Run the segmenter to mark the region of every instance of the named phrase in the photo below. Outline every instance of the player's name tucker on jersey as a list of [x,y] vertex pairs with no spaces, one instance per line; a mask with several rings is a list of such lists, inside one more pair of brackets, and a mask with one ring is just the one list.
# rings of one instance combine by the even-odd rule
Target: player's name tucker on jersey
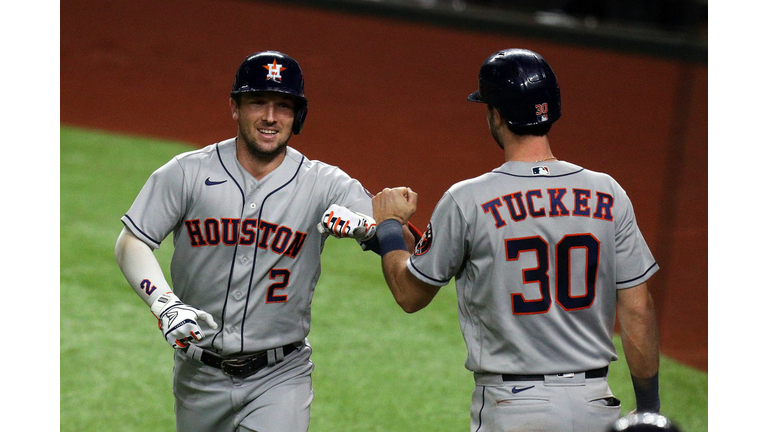
[[287,256],[294,259],[303,247],[307,234],[290,228],[286,226],[254,219],[224,218],[219,219],[209,218],[202,221],[198,219],[184,221],[190,241],[192,247],[226,245],[224,246],[251,245],[258,241],[258,248],[272,250],[274,253]]
[[[500,228],[506,225],[506,213],[515,222],[523,221],[528,217],[551,217],[572,216],[589,217],[600,220],[613,221],[612,211],[614,200],[611,194],[584,189],[573,188],[570,192],[565,188],[543,189],[535,189],[524,192],[520,191],[497,197],[481,205],[483,211],[493,217],[496,227]],[[502,207],[506,208],[507,212],[499,211]]]

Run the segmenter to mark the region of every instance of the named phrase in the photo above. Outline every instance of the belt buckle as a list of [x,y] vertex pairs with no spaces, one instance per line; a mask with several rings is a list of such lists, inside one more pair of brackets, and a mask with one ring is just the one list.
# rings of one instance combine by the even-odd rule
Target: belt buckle
[[242,375],[241,369],[249,364],[254,358],[253,355],[252,357],[240,358],[226,359],[222,359],[221,364],[221,369],[226,375],[233,376],[237,376]]
[[562,374],[558,374],[556,375],[560,378],[573,378],[575,375],[575,373],[560,373]]

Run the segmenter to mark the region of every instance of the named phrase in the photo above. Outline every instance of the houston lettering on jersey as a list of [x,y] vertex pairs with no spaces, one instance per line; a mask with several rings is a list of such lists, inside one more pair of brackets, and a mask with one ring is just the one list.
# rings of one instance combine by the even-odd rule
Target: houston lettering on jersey
[[484,212],[491,215],[497,228],[505,227],[508,216],[513,222],[520,222],[527,218],[572,216],[587,217],[608,221],[613,221],[612,211],[614,202],[613,196],[609,194],[585,189],[573,188],[570,192],[565,188],[544,189],[537,189],[524,192],[520,191],[495,198],[481,205]]
[[252,245],[258,241],[258,247],[262,249],[270,249],[275,253],[295,258],[303,246],[307,234],[290,228],[286,226],[281,226],[263,220],[259,222],[255,219],[224,218],[218,219],[210,218],[202,221],[198,219],[194,220],[185,220],[185,224],[192,247],[226,245],[224,246],[245,245]]

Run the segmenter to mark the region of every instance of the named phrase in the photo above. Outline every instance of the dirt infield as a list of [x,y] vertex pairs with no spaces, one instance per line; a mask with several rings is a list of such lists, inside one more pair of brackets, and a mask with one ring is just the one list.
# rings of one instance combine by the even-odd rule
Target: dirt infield
[[707,371],[707,66],[510,37],[427,26],[387,19],[284,6],[274,2],[182,0],[116,2],[73,0],[61,4],[61,123],[184,141],[203,146],[235,135],[235,126],[229,115],[227,99],[235,69],[247,54],[266,49],[283,51],[298,59],[305,73],[309,112],[303,133],[290,143],[309,157],[338,165],[373,191],[390,186],[408,185],[419,193],[420,209],[413,221],[420,227],[426,226],[432,208],[451,183],[484,173],[502,164],[504,157],[488,135],[481,106],[464,101],[476,84],[477,70],[486,56],[501,48],[525,47],[544,54],[557,73],[562,88],[563,116],[550,134],[555,156],[594,170],[608,172],[622,184],[632,198],[639,223],[662,269],[651,281],[661,325],[662,352],[686,364]]

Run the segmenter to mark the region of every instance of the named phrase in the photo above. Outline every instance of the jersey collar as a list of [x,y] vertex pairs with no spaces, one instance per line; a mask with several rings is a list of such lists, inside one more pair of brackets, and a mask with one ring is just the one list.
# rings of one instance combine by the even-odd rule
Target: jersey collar
[[519,177],[558,177],[573,174],[585,169],[569,162],[559,161],[530,162],[510,161],[505,163],[492,171],[493,173],[504,174]]

